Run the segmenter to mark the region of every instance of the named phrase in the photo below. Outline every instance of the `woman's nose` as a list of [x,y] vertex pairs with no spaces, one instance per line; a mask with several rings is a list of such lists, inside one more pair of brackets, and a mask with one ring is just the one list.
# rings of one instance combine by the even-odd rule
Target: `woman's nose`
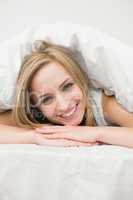
[[68,108],[68,103],[67,99],[62,96],[58,96],[57,100],[58,102],[57,101],[58,107],[59,112],[65,112]]

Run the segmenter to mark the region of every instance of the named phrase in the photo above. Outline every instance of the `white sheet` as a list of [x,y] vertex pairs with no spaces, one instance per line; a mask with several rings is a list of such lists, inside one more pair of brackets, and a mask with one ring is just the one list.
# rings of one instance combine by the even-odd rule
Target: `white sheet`
[[74,148],[48,147],[33,145],[15,145],[0,145],[0,200],[76,200],[133,200],[133,149],[131,149],[110,145],[87,147]]

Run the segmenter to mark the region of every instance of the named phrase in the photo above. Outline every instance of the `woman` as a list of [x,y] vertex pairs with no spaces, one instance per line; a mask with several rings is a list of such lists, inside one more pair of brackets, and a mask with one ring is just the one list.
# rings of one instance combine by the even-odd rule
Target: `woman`
[[[12,137],[12,141],[18,143],[29,143],[44,144],[68,146],[92,145],[102,143],[114,144],[133,148],[133,115],[122,108],[116,101],[114,96],[106,96],[103,91],[92,88],[87,77],[80,64],[76,54],[74,52],[67,48],[42,41],[36,45],[31,54],[26,57],[23,63],[18,77],[16,97],[15,105],[13,111],[15,126],[12,134],[18,131],[18,126],[22,133],[21,135],[16,133],[13,137],[7,134],[8,137]],[[50,122],[53,126],[45,125]],[[7,138],[2,138],[5,143]],[[10,126],[8,126],[6,130],[10,130]],[[24,137],[24,131],[26,134],[27,138]],[[102,127],[93,127],[97,125]],[[4,135],[0,134],[4,137]],[[65,126],[58,126],[63,125]]]

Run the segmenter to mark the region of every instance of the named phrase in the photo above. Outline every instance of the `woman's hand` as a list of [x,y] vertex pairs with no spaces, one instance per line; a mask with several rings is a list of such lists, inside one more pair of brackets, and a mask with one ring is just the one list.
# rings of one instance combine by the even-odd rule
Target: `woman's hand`
[[49,146],[62,147],[74,147],[85,146],[89,147],[87,146],[93,146],[97,144],[98,143],[91,143],[87,142],[87,143],[76,141],[69,140],[65,139],[56,139],[52,140],[50,139],[46,139],[43,134],[36,134],[37,137],[36,138],[35,143],[39,145]]
[[92,131],[92,127],[82,126],[42,126],[41,128],[37,128],[35,129],[38,133],[42,133],[46,139],[63,139],[77,142],[92,144],[98,144],[98,140],[97,133],[96,131]]

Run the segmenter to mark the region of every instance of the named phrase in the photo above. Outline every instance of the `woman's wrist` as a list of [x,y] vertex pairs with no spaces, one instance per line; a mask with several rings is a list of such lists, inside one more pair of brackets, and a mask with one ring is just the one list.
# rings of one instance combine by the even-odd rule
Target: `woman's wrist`
[[37,144],[36,139],[36,137],[35,130],[27,130],[26,132],[25,130],[23,134],[25,135],[25,141],[28,141],[25,143],[33,144]]
[[23,128],[7,125],[0,124],[0,144],[34,144],[35,142],[34,135],[35,131],[32,129]]
[[28,135],[28,140],[29,138],[30,143],[39,145],[43,145],[45,143],[44,140],[45,142],[45,137],[43,137],[43,134],[41,134],[37,133],[34,129],[27,131],[27,133],[24,133]]

